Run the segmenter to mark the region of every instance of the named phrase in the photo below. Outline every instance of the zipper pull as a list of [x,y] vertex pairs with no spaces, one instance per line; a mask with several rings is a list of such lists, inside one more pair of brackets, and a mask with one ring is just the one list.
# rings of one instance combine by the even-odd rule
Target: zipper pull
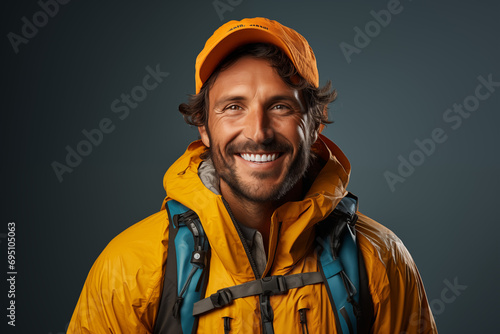
[[227,317],[223,317],[224,321],[224,334],[229,334],[231,329],[230,324],[230,320],[233,318]]
[[300,323],[302,327],[302,333],[307,334],[309,334],[307,323],[306,311],[310,309],[307,308],[303,308],[299,310],[300,319]]

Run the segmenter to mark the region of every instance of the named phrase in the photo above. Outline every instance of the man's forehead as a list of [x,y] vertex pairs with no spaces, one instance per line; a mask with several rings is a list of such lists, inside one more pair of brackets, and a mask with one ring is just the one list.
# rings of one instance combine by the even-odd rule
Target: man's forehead
[[268,60],[246,56],[239,59],[218,74],[210,90],[211,99],[216,98],[215,104],[224,101],[248,100],[259,88],[272,88],[272,91],[264,91],[267,100],[288,100],[292,102],[298,101],[300,94],[297,89],[290,86],[278,73]]

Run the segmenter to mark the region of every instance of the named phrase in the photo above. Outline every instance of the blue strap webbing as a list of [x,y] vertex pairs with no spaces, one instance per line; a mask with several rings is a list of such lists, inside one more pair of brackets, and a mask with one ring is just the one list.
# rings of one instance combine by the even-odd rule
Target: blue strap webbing
[[[338,257],[334,259],[331,249],[333,235],[329,234],[325,236],[318,236],[318,241],[323,249],[320,255],[320,262],[334,303],[336,308],[339,321],[343,333],[357,333],[357,320],[352,303],[348,301],[350,293],[357,304],[359,301],[359,276],[357,246],[348,226],[346,226],[342,236],[342,241]],[[354,199],[345,197],[339,204],[336,209],[342,213],[351,215],[356,213],[356,202]]]
[[[176,259],[177,265],[177,293],[179,297],[184,287],[185,290],[182,294],[183,300],[180,309],[180,316],[182,329],[183,333],[191,333],[194,323],[194,318],[192,314],[193,310],[193,304],[201,298],[201,291],[196,291],[196,287],[201,276],[202,269],[194,266],[191,262],[192,253],[195,248],[193,235],[187,226],[180,221],[178,228],[172,223],[173,227],[179,229],[175,238]],[[176,201],[172,200],[167,202],[168,209],[172,218],[176,215],[185,213],[190,210],[188,208]],[[185,285],[191,275],[192,275],[186,288]],[[196,270],[194,274],[191,273],[192,270]]]

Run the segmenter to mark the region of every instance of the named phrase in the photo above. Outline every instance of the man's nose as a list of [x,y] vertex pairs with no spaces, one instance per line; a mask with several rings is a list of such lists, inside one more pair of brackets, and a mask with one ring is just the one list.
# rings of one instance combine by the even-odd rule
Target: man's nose
[[247,115],[245,119],[245,125],[244,133],[246,138],[250,139],[256,143],[263,144],[268,143],[273,140],[274,136],[274,132],[271,126],[271,121],[269,116],[263,108],[260,107],[250,111]]

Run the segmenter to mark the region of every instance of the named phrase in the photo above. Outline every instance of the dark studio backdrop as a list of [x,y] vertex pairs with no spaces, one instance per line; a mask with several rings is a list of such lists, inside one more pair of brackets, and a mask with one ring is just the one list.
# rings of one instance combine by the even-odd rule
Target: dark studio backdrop
[[[500,161],[498,157],[500,89],[499,3],[495,1],[426,1],[422,0],[332,1],[262,1],[240,0],[198,1],[5,1],[2,7],[2,205],[0,225],[1,333],[64,333],[91,265],[109,241],[126,228],[159,210],[165,194],[161,181],[165,172],[197,135],[196,129],[186,125],[176,109],[194,89],[194,60],[213,30],[228,20],[257,16],[269,17],[297,30],[308,39],[317,56],[321,85],[331,79],[340,96],[331,108],[331,119],[336,121],[322,132],[338,144],[353,164],[349,190],[359,196],[361,211],[393,230],[404,242],[419,267],[440,333],[489,333],[497,329],[499,262],[497,205]],[[15,222],[15,275],[11,275],[8,262],[9,222]],[[7,324],[10,301],[15,300],[15,328]],[[146,90],[143,80],[152,71],[155,75]],[[16,298],[8,297],[13,288]],[[130,95],[129,103],[121,98]]]

